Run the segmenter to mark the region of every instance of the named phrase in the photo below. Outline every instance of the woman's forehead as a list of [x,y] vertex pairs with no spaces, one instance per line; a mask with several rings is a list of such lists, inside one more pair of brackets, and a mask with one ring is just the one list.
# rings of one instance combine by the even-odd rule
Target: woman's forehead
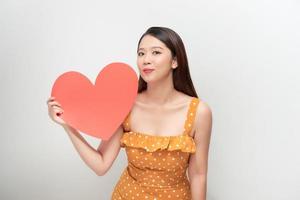
[[147,35],[143,37],[140,43],[139,48],[141,50],[157,48],[165,49],[166,47],[166,45],[158,39],[153,36],[149,35]]

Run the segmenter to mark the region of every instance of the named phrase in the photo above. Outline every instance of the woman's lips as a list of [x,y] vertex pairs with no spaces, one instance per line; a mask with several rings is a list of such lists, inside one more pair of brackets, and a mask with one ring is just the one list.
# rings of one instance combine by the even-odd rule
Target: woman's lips
[[142,71],[146,74],[149,74],[153,71],[155,70],[153,69],[145,69]]

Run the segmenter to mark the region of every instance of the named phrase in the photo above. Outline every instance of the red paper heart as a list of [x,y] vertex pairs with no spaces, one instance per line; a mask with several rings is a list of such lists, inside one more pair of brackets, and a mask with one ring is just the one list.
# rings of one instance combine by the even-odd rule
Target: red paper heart
[[79,72],[71,71],[64,73],[57,78],[52,88],[51,96],[54,96],[61,105],[64,112],[60,117],[71,126],[84,133],[104,140],[108,140],[122,123],[132,107],[137,95],[138,82],[138,78],[134,70],[128,65],[124,63],[116,62],[105,66],[99,73],[96,79],[95,85],[87,78]]

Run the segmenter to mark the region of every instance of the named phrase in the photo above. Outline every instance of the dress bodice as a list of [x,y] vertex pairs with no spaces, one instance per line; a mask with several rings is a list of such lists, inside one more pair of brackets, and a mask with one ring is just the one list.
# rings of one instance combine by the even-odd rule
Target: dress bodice
[[124,199],[140,199],[152,197],[148,199],[182,199],[186,200],[191,199],[189,182],[186,175],[186,170],[188,166],[189,158],[190,154],[195,153],[196,149],[195,141],[190,134],[195,117],[197,106],[199,102],[199,98],[193,97],[190,102],[184,126],[184,130],[182,134],[175,136],[157,136],[147,133],[135,132],[130,129],[130,112],[123,123],[124,133],[120,139],[121,147],[125,148],[128,160],[128,165],[124,171],[116,187],[113,197],[115,199],[119,199],[123,195]]

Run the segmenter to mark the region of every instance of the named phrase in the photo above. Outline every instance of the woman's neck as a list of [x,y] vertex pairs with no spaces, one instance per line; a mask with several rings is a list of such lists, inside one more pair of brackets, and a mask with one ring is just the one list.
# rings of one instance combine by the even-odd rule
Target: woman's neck
[[144,93],[145,101],[146,101],[150,104],[155,105],[162,105],[171,104],[175,102],[178,95],[178,93],[173,84],[172,77],[170,77],[168,78],[161,80],[163,81],[159,81],[151,83],[147,83],[147,89],[142,93]]

